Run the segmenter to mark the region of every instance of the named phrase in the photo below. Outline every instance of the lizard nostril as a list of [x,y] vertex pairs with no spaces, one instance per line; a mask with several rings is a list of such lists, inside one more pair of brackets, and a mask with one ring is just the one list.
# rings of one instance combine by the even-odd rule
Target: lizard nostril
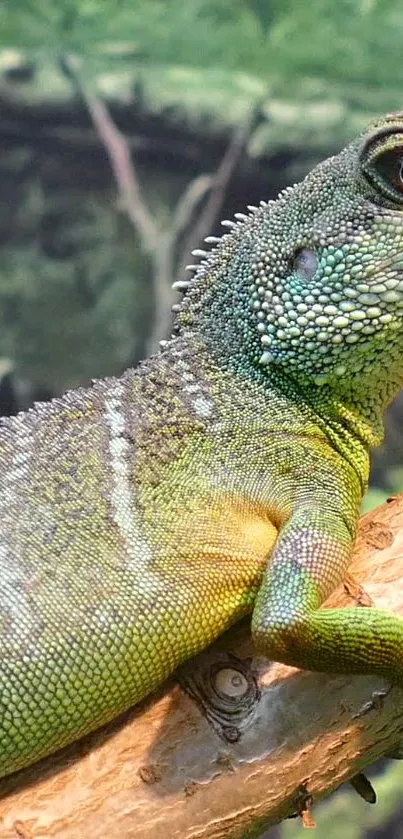
[[306,248],[301,248],[295,253],[292,266],[294,273],[303,280],[308,281],[312,279],[318,267],[318,259],[317,254],[313,250]]

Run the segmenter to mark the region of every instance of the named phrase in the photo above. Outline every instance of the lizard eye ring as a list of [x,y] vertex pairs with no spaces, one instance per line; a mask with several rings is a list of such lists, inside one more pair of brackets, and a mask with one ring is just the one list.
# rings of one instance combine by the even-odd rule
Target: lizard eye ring
[[370,136],[364,146],[361,153],[361,169],[366,180],[376,191],[377,195],[387,199],[395,204],[403,204],[403,132],[401,128],[396,126],[388,126]]

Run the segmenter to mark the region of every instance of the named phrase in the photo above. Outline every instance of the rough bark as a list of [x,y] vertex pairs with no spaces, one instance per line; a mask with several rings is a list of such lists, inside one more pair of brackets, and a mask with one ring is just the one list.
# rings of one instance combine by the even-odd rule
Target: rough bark
[[[162,839],[232,839],[260,835],[267,826],[304,809],[311,799],[315,802],[381,756],[396,750],[403,737],[403,691],[375,677],[348,677],[302,672],[252,656],[247,622],[189,664],[155,696],[120,721],[1,784],[0,839],[106,839]],[[364,517],[348,577],[326,604],[370,608],[372,603],[403,614],[403,495]]]

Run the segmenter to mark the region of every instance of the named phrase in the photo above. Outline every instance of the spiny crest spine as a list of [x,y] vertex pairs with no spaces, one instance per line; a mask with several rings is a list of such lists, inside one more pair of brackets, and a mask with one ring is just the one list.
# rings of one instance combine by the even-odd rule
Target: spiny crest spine
[[[221,236],[208,235],[204,240],[206,244],[213,245],[212,250],[205,250],[201,248],[197,248],[192,251],[192,256],[199,258],[201,260],[196,263],[191,263],[185,266],[186,271],[194,272],[198,271],[201,267],[206,266],[214,253],[215,247],[221,243],[229,233],[225,233]],[[233,215],[236,220],[225,219],[220,222],[223,227],[229,228],[229,232],[234,229],[242,226],[262,207],[268,206],[266,202],[260,201],[260,207],[253,205],[248,205],[249,214],[238,212]],[[184,293],[188,290],[191,284],[191,280],[184,280],[180,279],[175,281],[172,285],[172,289],[177,292]],[[175,303],[172,307],[172,312],[177,313],[180,309],[180,304]]]

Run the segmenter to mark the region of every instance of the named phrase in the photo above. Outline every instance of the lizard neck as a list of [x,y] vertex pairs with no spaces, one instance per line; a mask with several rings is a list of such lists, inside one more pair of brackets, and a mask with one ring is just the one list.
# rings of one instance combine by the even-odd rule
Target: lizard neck
[[[244,223],[241,237],[237,229],[225,236],[206,262],[200,266],[181,304],[176,324],[176,332],[192,345],[199,341],[203,346],[205,355],[211,365],[234,376],[234,381],[251,381],[270,398],[274,388],[284,393],[292,404],[309,413],[325,431],[331,442],[355,468],[364,487],[367,483],[368,473],[369,449],[380,444],[383,438],[383,411],[402,385],[399,340],[388,341],[384,330],[373,336],[370,343],[342,346],[339,352],[329,337],[329,348],[312,340],[312,347],[308,352],[305,344],[300,351],[294,348],[295,338],[280,352],[262,353],[263,340],[258,315],[278,317],[273,302],[261,303],[253,296],[261,293],[251,269],[269,272],[257,261],[256,250],[265,233],[257,214],[253,220]],[[286,308],[279,319],[286,322]]]
[[[294,380],[280,368],[270,367],[262,370],[244,350],[239,324],[234,323],[230,334],[226,335],[226,330],[219,334],[214,330],[189,329],[167,346],[167,353],[174,348],[177,357],[189,359],[193,372],[217,407],[220,416],[233,426],[235,437],[237,427],[250,427],[250,440],[255,439],[258,449],[270,447],[270,436],[280,428],[285,432],[301,436],[311,434],[313,427],[353,466],[364,492],[367,486],[369,469],[369,448],[380,441],[383,432],[381,412],[376,418],[373,413],[368,416],[353,402],[354,391],[343,399],[324,389]],[[234,351],[234,336],[240,340]]]
[[370,449],[381,444],[384,436],[383,413],[382,408],[377,399],[372,399],[371,395],[377,390],[373,382],[368,383],[368,399],[363,395],[360,400],[354,386],[347,381],[343,387],[336,391],[329,386],[317,387],[299,382],[297,386],[302,400],[310,405],[315,415],[321,418],[326,435],[331,443],[354,468],[359,478],[363,493],[367,490],[369,472],[369,455]]
[[349,370],[346,364],[344,376],[338,376],[319,384],[302,377],[299,383],[305,398],[319,414],[327,418],[329,425],[337,424],[353,441],[353,446],[359,440],[368,450],[381,444],[384,438],[384,412],[403,385],[403,380],[400,359],[388,351],[388,344],[379,345],[379,357],[380,363],[367,371],[363,370],[359,372]]

